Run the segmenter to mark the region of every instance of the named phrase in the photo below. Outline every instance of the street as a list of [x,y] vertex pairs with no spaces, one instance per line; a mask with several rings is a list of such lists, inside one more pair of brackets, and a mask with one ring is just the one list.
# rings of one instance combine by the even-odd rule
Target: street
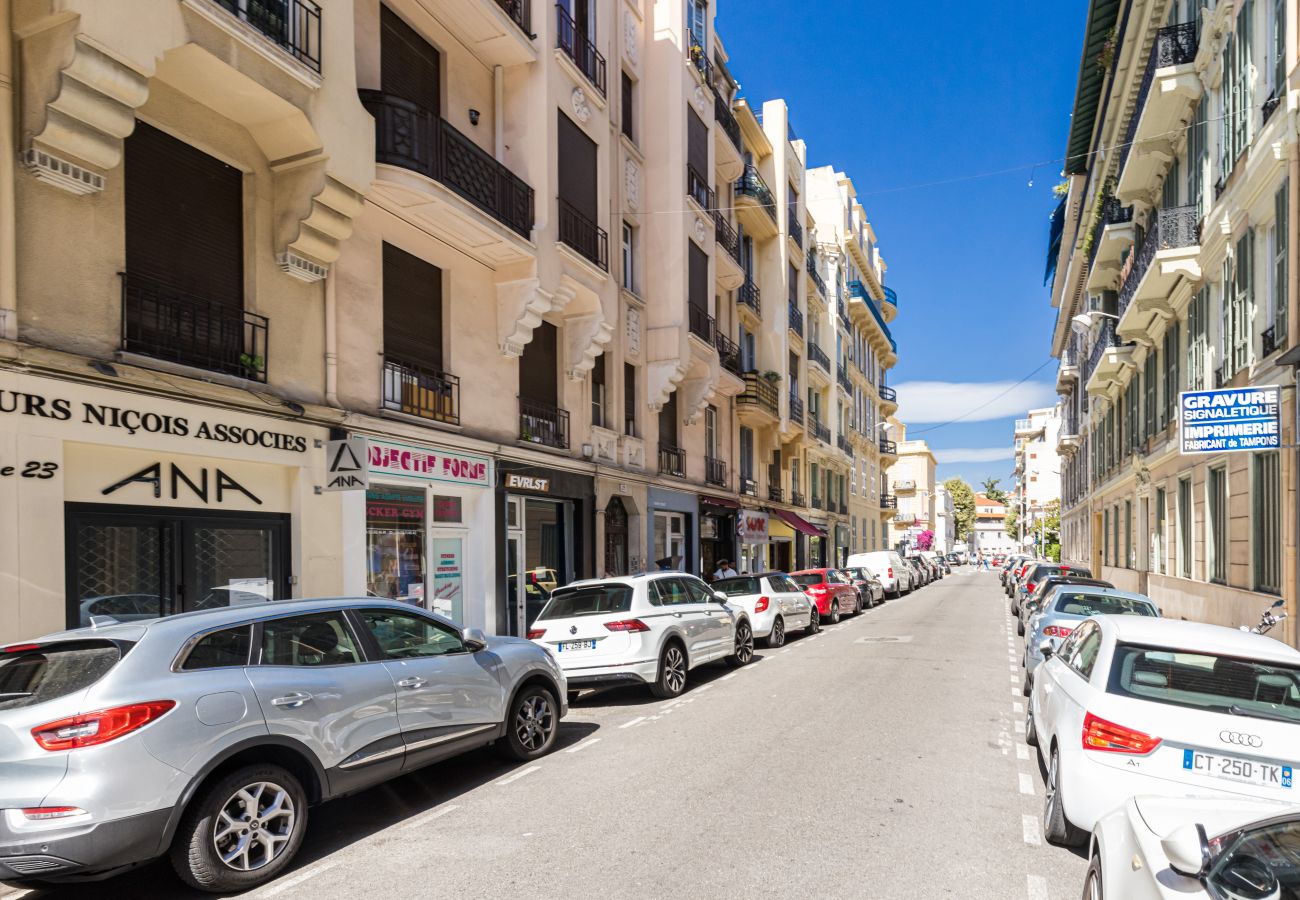
[[[782,650],[760,650],[743,670],[707,667],[677,701],[654,701],[644,689],[613,689],[579,699],[563,725],[556,752],[531,765],[508,766],[486,751],[469,755],[316,809],[298,862],[286,875],[247,896],[334,898],[398,895],[630,898],[644,897],[801,896],[892,898],[1062,898],[1078,896],[1087,863],[1080,854],[1043,843],[1039,822],[1043,792],[1037,757],[1020,741],[1024,714],[1016,662],[1020,651],[995,574],[960,567],[948,578],[812,637],[793,638]],[[29,893],[28,897],[73,898],[110,891],[118,898],[189,897],[164,862],[100,884]]]

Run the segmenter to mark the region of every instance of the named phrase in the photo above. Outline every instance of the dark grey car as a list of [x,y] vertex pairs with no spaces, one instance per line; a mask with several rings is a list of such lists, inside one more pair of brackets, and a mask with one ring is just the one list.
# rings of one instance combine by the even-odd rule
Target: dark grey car
[[0,881],[16,882],[76,880],[101,876],[169,853],[179,877],[196,888],[220,892],[248,889],[273,878],[288,865],[303,840],[310,805],[354,792],[477,746],[494,743],[513,759],[528,760],[550,751],[567,704],[566,679],[550,653],[525,639],[485,636],[407,604],[364,599],[330,599],[223,608],[152,620],[77,629],[0,649],[0,846]]

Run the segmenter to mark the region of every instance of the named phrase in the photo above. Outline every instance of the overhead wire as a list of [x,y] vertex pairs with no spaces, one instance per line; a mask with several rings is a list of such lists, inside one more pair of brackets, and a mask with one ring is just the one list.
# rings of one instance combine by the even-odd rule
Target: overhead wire
[[908,435],[912,435],[926,433],[961,422],[976,412],[985,408],[1008,394],[1013,390],[1026,382],[1048,365],[1056,361],[1055,357],[1049,357],[1034,369],[1017,381],[1008,386],[1005,390],[986,401],[968,410],[962,415],[950,420],[924,428],[913,429],[909,428]]

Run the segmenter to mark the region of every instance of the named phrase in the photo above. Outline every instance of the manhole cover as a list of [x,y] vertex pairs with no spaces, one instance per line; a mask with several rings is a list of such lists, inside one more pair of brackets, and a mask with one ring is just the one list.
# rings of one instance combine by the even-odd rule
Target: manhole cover
[[869,636],[856,639],[854,643],[907,643],[911,642],[913,638],[910,634],[906,636]]

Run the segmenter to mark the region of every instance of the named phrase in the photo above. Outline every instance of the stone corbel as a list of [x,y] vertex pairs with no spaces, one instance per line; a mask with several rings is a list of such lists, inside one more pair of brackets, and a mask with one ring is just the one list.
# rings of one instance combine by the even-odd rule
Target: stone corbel
[[711,366],[703,375],[684,379],[677,388],[679,401],[678,407],[685,425],[694,425],[707,407],[717,385],[718,373],[716,366]]
[[567,375],[573,381],[580,381],[594,368],[595,360],[608,346],[612,338],[614,325],[606,320],[601,311],[584,315],[567,317],[564,324],[568,366]]
[[572,292],[563,286],[553,293],[542,290],[538,277],[528,277],[496,283],[499,344],[502,354],[507,357],[518,357],[522,355],[524,347],[531,341],[534,329],[540,324],[544,315],[556,311],[562,310],[572,296]]
[[685,378],[687,366],[679,359],[670,359],[650,363],[647,367],[647,394],[648,406],[651,411],[658,413],[667,401],[669,396]]
[[326,171],[323,158],[306,164],[298,163],[274,170],[277,213],[277,259],[283,271],[300,280],[312,282],[324,279],[329,267],[339,256],[342,242],[351,235],[354,220],[364,206],[364,196]]

